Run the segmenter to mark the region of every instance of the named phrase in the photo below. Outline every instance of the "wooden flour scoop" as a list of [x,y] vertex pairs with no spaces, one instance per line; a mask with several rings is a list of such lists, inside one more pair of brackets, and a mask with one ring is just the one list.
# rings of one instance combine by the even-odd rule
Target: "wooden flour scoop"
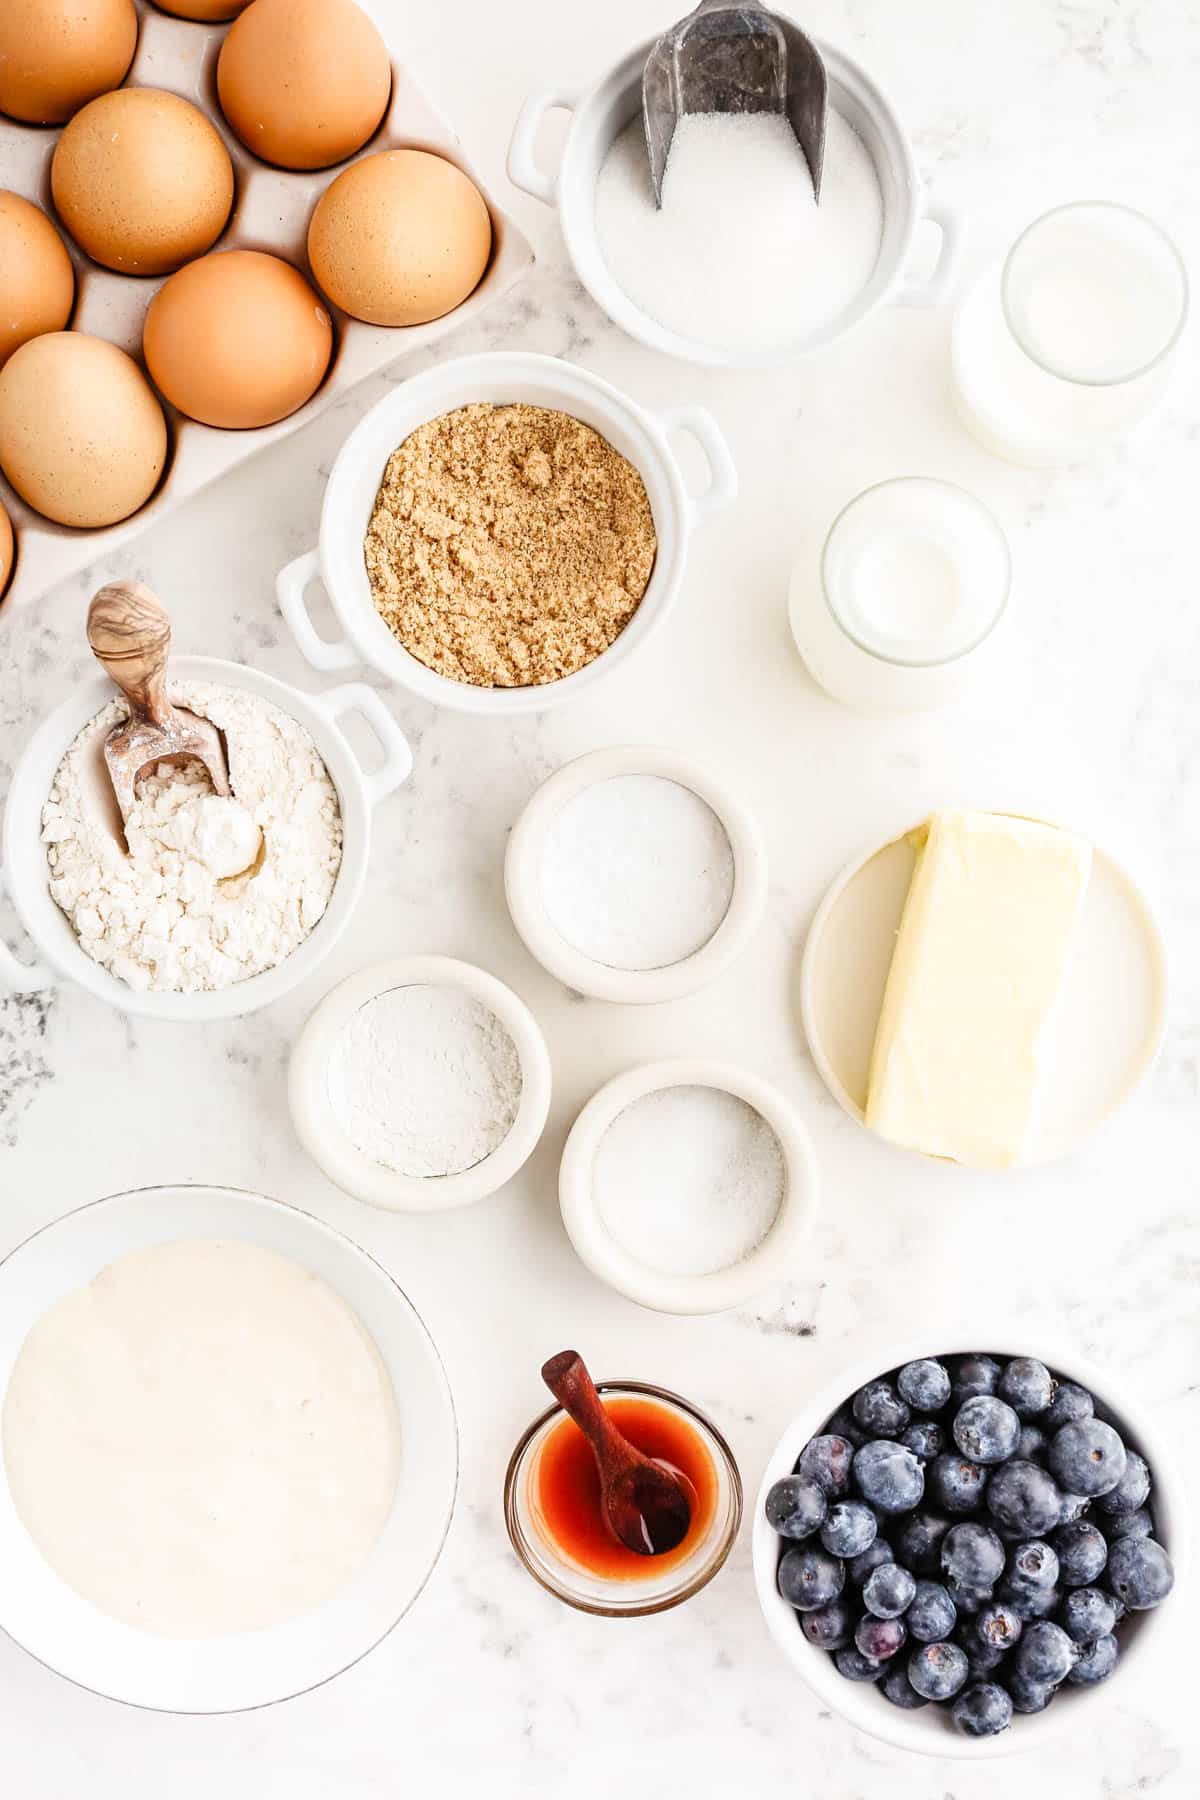
[[165,695],[165,674],[170,642],[170,623],[163,605],[147,587],[137,581],[119,581],[104,586],[95,594],[88,609],[87,636],[93,653],[125,697],[131,710],[128,720],[114,727],[105,741],[103,753],[123,823],[127,822],[135,803],[137,778],[149,767],[163,761],[180,762],[193,757],[205,766],[217,796],[230,797],[231,791],[225,749],[216,725],[189,710],[172,706]]

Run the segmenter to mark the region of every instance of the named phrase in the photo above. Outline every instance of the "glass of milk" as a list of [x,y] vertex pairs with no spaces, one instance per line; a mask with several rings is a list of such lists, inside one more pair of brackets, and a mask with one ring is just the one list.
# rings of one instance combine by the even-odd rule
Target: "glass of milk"
[[1104,202],[1080,202],[1056,208],[1035,221],[1017,240],[1004,263],[988,271],[965,297],[954,326],[952,353],[956,397],[967,427],[993,452],[1029,467],[1081,462],[1097,454],[1143,419],[1165,392],[1172,356],[1189,311],[1186,268],[1173,242],[1157,224],[1131,208]]
[[794,569],[789,599],[790,622],[797,646],[812,676],[835,700],[863,713],[890,714],[930,710],[958,698],[978,668],[985,646],[1004,612],[1011,582],[1011,554],[1002,528],[982,502],[958,486],[924,476],[888,480],[860,493],[837,517],[826,539],[818,575],[803,557]]

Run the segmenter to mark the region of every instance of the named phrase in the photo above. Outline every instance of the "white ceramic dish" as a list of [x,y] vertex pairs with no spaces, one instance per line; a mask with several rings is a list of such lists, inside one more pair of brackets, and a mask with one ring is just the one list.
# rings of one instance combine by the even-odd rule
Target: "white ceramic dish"
[[15,1511],[0,1459],[0,1625],[17,1643],[50,1668],[102,1696],[162,1711],[211,1714],[258,1707],[307,1691],[345,1670],[377,1644],[409,1609],[436,1562],[450,1522],[457,1480],[457,1435],[452,1399],[437,1351],[416,1311],[392,1278],[361,1249],[320,1221],[283,1203],[227,1188],[182,1185],[138,1190],[88,1204],[38,1231],[0,1264],[0,1395],[28,1331],[58,1298],[88,1282],[116,1258],[151,1245],[193,1237],[239,1239],[287,1256],[330,1284],[354,1311],[378,1347],[391,1379],[400,1421],[402,1463],[395,1503],[382,1535],[361,1571],[325,1605],[280,1627],[220,1638],[188,1640],[145,1634],[105,1616],[66,1585],[42,1559]]
[[[453,360],[404,382],[371,409],[344,443],[331,470],[322,506],[318,548],[289,563],[277,576],[278,603],[301,651],[314,668],[330,672],[362,663],[435,705],[481,714],[510,715],[556,705],[587,689],[638,649],[665,615],[680,588],[692,529],[736,497],[737,480],[730,452],[713,417],[702,407],[682,406],[655,416],[600,378],[556,358],[524,352],[496,352]],[[479,402],[532,404],[569,413],[600,432],[639,471],[646,488],[658,540],[654,567],[642,602],[614,644],[586,667],[554,683],[516,688],[480,688],[439,675],[405,650],[374,608],[364,558],[364,540],[385,466],[393,450],[420,425],[458,407]],[[699,496],[690,495],[668,438],[682,431],[695,437],[712,471],[710,486]],[[317,635],[305,607],[305,589],[320,577],[345,637],[332,642]]]
[[[200,993],[138,992],[87,956],[50,893],[40,819],[56,768],[76,735],[114,696],[112,684],[102,675],[80,685],[36,730],[19,757],[9,787],[0,842],[3,882],[40,959],[24,964],[0,941],[0,988],[21,992],[48,987],[65,977],[122,1012],[167,1019],[208,1020],[241,1015],[273,1002],[310,974],[331,950],[349,921],[366,873],[373,808],[397,788],[411,772],[412,756],[407,740],[377,693],[361,683],[345,684],[321,694],[305,694],[248,667],[212,658],[182,656],[171,659],[170,681],[203,681],[252,691],[292,716],[309,731],[336,787],[343,824],[343,856],[328,908],[316,927],[292,955],[272,969],[221,990]],[[343,715],[358,713],[379,743],[383,761],[373,773],[365,774],[338,723]]]
[[[551,1065],[545,1039],[531,1012],[513,991],[495,977],[473,965],[443,956],[413,955],[373,965],[340,982],[315,1009],[295,1045],[289,1067],[288,1096],[294,1127],[306,1150],[330,1179],[359,1200],[393,1211],[441,1211],[468,1204],[495,1192],[523,1166],[542,1135],[551,1097]],[[500,1146],[473,1167],[449,1176],[414,1178],[380,1166],[356,1147],[342,1128],[331,1103],[328,1081],[329,1060],[340,1032],[359,1008],[394,988],[425,984],[459,987],[491,1009],[507,1029],[517,1048],[523,1084],[516,1118]]]
[[[20,501],[0,475],[0,497],[17,527],[17,564],[7,600],[26,601],[130,539],[229,469],[301,428],[358,382],[412,352],[427,349],[501,297],[533,263],[532,247],[510,219],[489,200],[495,242],[489,265],[475,291],[453,312],[422,326],[382,329],[351,319],[325,302],[334,322],[335,348],[329,371],[311,401],[285,419],[258,430],[217,430],[184,418],[166,406],[172,448],[166,475],[150,500],[131,517],[103,530],[83,531],[53,524]],[[308,274],[305,241],[309,216],[318,197],[346,163],[328,170],[301,173],[270,167],[249,154],[225,125],[216,97],[216,62],[227,27],[169,18],[139,0],[139,40],[125,85],[164,87],[201,106],[219,131],[233,160],[237,190],[232,214],[214,249],[254,248],[279,254]],[[68,239],[78,282],[71,327],[102,336],[138,357],[145,309],[164,278],[125,277],[91,263]],[[489,198],[478,171],[464,156],[455,134],[400,63],[393,61],[391,98],[384,119],[359,156],[400,147],[428,149],[459,165]],[[5,184],[38,204],[47,204],[50,158],[60,131],[23,125],[0,115],[0,166]]]
[[[794,1279],[800,1271],[800,1247],[815,1216],[818,1174],[811,1140],[794,1107],[779,1090],[749,1071],[719,1061],[679,1058],[635,1067],[605,1084],[581,1110],[567,1137],[560,1166],[559,1197],[564,1226],[578,1255],[593,1274],[639,1305],[668,1314],[706,1314],[736,1307],[774,1283]],[[668,1275],[646,1267],[610,1234],[597,1215],[593,1186],[594,1159],[604,1133],[623,1109],[652,1092],[688,1085],[708,1087],[733,1094],[758,1111],[777,1136],[786,1166],[784,1195],[776,1220],[759,1245],[737,1264],[701,1275]]]
[[[1160,932],[1141,889],[1118,862],[1097,846],[1062,999],[1053,1022],[1047,1064],[1054,1074],[1045,1082],[1025,1163],[1045,1163],[1076,1149],[1126,1101],[1154,1061],[1165,1028],[1167,984],[1166,955]],[[815,1065],[834,1097],[849,1115],[864,1124],[868,1069],[896,934],[914,867],[915,855],[907,831],[856,858],[832,884],[817,909],[805,943],[800,980],[803,1025]]]
[[[765,848],[753,817],[727,787],[690,759],[667,749],[639,746],[601,750],[579,757],[558,770],[534,793],[510,834],[505,860],[505,892],[513,924],[530,952],[550,974],[580,993],[612,1002],[633,1004],[669,1001],[694,991],[720,974],[741,952],[758,923],[767,894],[767,865]],[[601,963],[577,950],[560,932],[547,911],[542,892],[542,864],[547,842],[558,816],[567,805],[595,783],[631,775],[654,776],[683,785],[704,800],[723,825],[733,857],[734,885],[728,910],[712,936],[697,951],[669,965],[645,970],[626,970]]]
[[[1059,1349],[1022,1331],[980,1331],[968,1344],[961,1336],[931,1332],[863,1354],[808,1401],[783,1434],[770,1457],[754,1505],[751,1546],[755,1585],[763,1617],[777,1646],[821,1702],[857,1728],[897,1748],[945,1759],[991,1760],[1042,1748],[1061,1731],[1095,1729],[1104,1700],[1126,1698],[1153,1659],[1153,1652],[1188,1608],[1184,1592],[1190,1532],[1186,1500],[1166,1436],[1148,1418],[1148,1407],[1124,1394],[1106,1372],[1090,1366],[1069,1347]],[[1114,1674],[1099,1688],[1066,1686],[1050,1708],[1038,1715],[1018,1715],[1009,1729],[991,1738],[971,1739],[956,1731],[945,1708],[932,1705],[908,1713],[895,1707],[870,1683],[851,1682],[840,1675],[828,1654],[811,1646],[802,1635],[797,1614],[778,1592],[776,1577],[781,1541],[765,1518],[765,1496],[777,1478],[792,1471],[804,1446],[847,1399],[868,1381],[911,1360],[976,1351],[1039,1358],[1056,1374],[1077,1382],[1094,1393],[1101,1411],[1148,1460],[1154,1480],[1153,1505],[1156,1533],[1171,1555],[1176,1571],[1176,1589],[1157,1611],[1131,1615],[1118,1627],[1122,1653]]]
[[[508,175],[518,188],[558,210],[563,238],[579,279],[607,315],[632,337],[665,354],[709,366],[759,367],[777,364],[830,345],[887,300],[919,305],[937,304],[949,290],[957,264],[960,230],[955,216],[943,207],[924,208],[913,153],[895,111],[863,69],[843,52],[821,43],[828,76],[830,102],[857,132],[872,156],[882,192],[884,220],[880,253],[870,280],[842,314],[783,348],[733,349],[687,338],[658,323],[631,301],[609,273],[596,238],[593,201],[598,174],[611,144],[640,109],[642,73],[651,44],[649,40],[631,52],[589,90],[558,86],[528,97],[520,111],[508,149]],[[557,173],[550,175],[537,164],[535,141],[543,115],[556,107],[572,114]],[[921,219],[936,224],[942,237],[936,267],[924,280],[904,277]]]

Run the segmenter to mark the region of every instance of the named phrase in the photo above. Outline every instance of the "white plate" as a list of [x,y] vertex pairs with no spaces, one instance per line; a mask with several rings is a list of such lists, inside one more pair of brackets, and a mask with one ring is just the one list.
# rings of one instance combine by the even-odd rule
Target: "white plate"
[[[1047,1059],[1052,1074],[1040,1099],[1025,1163],[1046,1163],[1077,1148],[1128,1098],[1152,1064],[1162,1038],[1166,1008],[1166,958],[1160,932],[1141,890],[1120,864],[1095,846],[1091,873]],[[806,941],[801,972],[801,1001],[804,1029],[817,1070],[844,1110],[863,1124],[870,1059],[898,927],[916,860],[908,832],[857,858],[833,883],[817,910]]]
[[238,1239],[286,1255],[330,1284],[356,1314],[380,1350],[392,1383],[400,1422],[402,1463],[396,1498],[382,1535],[360,1572],[320,1608],[276,1628],[218,1638],[180,1640],[145,1634],[105,1616],[66,1585],[43,1560],[16,1513],[0,1458],[0,1627],[42,1663],[99,1695],[158,1710],[191,1713],[229,1712],[266,1705],[315,1687],[353,1665],[390,1631],[420,1592],[440,1552],[449,1525],[457,1482],[457,1433],[451,1396],[436,1348],[415,1310],[388,1274],[363,1251],[315,1218],[277,1201],[228,1188],[182,1185],[138,1190],[94,1202],[43,1228],[0,1263],[0,1395],[6,1390],[15,1359],[29,1330],[58,1298],[88,1282],[118,1256],[155,1244],[193,1237]]

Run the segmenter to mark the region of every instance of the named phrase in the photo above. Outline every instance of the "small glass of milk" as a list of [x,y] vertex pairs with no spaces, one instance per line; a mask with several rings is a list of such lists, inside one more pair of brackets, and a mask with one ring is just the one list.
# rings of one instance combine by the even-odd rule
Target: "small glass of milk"
[[976,670],[982,651],[1004,611],[1011,581],[1011,555],[1002,529],[983,503],[960,487],[924,476],[888,480],[860,493],[837,517],[826,539],[817,580],[806,558],[794,569],[789,600],[790,622],[797,646],[813,678],[837,701],[864,713],[890,714],[931,710],[957,698]]
[[1135,210],[1108,202],[1081,202],[1058,207],[1035,221],[1016,241],[1003,264],[987,271],[965,297],[954,325],[952,354],[956,397],[967,428],[994,453],[1030,467],[1082,462],[1096,455],[1143,419],[1165,392],[1172,356],[1189,311],[1186,266],[1172,241],[1158,225]]

